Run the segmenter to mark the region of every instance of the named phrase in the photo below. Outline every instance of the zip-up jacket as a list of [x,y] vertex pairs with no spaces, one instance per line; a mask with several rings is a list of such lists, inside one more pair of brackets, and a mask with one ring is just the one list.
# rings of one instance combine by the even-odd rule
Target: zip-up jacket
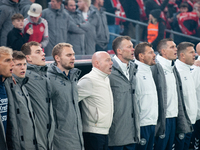
[[83,125],[83,132],[87,132],[107,135],[111,126],[112,121],[113,117],[113,98],[109,80],[108,75],[104,73],[98,69],[94,67],[93,67],[91,72],[82,77],[79,81],[78,84],[79,101],[81,101],[81,106]]
[[[151,67],[151,68],[153,76],[156,86],[158,97],[158,109],[159,107],[158,119],[155,131],[155,135],[157,136],[164,135],[166,127],[166,118],[167,100],[167,88],[165,76],[162,66],[158,63],[155,63],[157,64]],[[187,113],[186,110],[185,104],[183,98],[182,84],[180,76],[175,66],[173,69],[173,71],[176,81],[176,86],[178,98],[178,115],[176,119],[176,133],[188,133],[193,131],[193,128]]]
[[99,21],[100,20],[99,16],[98,16],[96,11],[90,6],[89,8],[87,22],[84,18],[82,14],[82,10],[81,12],[78,8],[77,11],[78,14],[82,19],[83,20],[85,21],[80,24],[80,28],[84,30],[85,32],[85,53],[86,55],[93,54],[95,51],[95,46],[97,42],[97,36],[100,30],[100,26]]
[[47,66],[38,66],[30,64],[27,64],[27,68],[26,75],[29,79],[28,83],[25,86],[27,90],[29,93],[32,106],[35,116],[35,120],[37,131],[37,141],[39,149],[44,150],[52,150],[53,148],[52,143],[54,134],[55,124],[53,114],[52,102],[51,97],[51,86],[49,82],[50,82],[46,75],[47,71]]
[[70,77],[68,76],[64,73],[54,64],[50,64],[49,68],[48,69],[48,78],[50,78],[50,82],[52,86],[52,99],[54,114],[56,127],[53,142],[53,146],[55,150],[83,150],[84,148],[83,143],[82,130],[82,126],[81,117],[78,104],[78,97],[77,84],[78,78],[80,74],[80,70],[76,69],[71,69],[69,73],[70,73]]
[[109,131],[109,141],[108,145],[111,146],[119,146],[131,144],[136,143],[138,143],[140,139],[140,124],[138,105],[136,104],[135,97],[135,89],[136,77],[135,77],[137,70],[137,66],[134,62],[130,62],[129,76],[130,81],[127,78],[116,61],[115,59],[112,59],[113,63],[111,75],[109,75],[110,83],[111,88],[113,93],[114,108],[114,112],[112,125]]
[[8,106],[7,131],[6,136],[8,148],[10,150],[37,150],[36,133],[35,119],[34,117],[30,99],[27,91],[24,85],[28,82],[28,77],[22,78],[20,78],[13,74],[14,77],[17,84],[14,83],[12,78],[8,78],[5,83],[6,88],[8,96]]
[[96,12],[96,13],[99,17],[100,18],[99,23],[99,28],[100,28],[98,33],[97,34],[97,43],[102,49],[106,49],[107,47],[108,42],[109,44],[109,33],[107,21],[106,15],[104,11],[105,11],[105,8],[101,7],[99,11],[94,5],[91,5],[91,6]]
[[51,56],[52,50],[55,45],[62,42],[67,42],[67,36],[68,31],[75,33],[82,34],[80,33],[85,33],[82,29],[78,28],[76,24],[74,23],[72,18],[70,16],[64,9],[64,5],[62,4],[60,9],[58,10],[53,9],[52,10],[51,5],[49,2],[49,7],[43,10],[42,13],[42,18],[46,19],[48,23],[49,29],[49,42],[45,49],[46,56]]

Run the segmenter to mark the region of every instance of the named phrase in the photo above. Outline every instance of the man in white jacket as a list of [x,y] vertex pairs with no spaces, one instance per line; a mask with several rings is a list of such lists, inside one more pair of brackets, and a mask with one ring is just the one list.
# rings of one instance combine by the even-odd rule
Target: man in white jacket
[[[190,68],[194,63],[195,59],[195,55],[194,44],[187,42],[183,42],[179,44],[177,48],[178,48],[177,55],[178,53],[178,58],[175,63],[175,65],[180,75],[183,89],[183,96],[186,107],[186,110],[192,124],[194,125],[196,121],[197,115],[197,109],[198,109],[195,85],[195,83],[191,73],[190,72]],[[190,133],[182,134],[183,135],[179,134],[179,135],[175,137],[175,149],[178,150],[189,149],[190,141],[192,136],[192,132],[188,132]]]
[[140,133],[141,139],[139,144],[137,144],[136,149],[141,150],[151,150],[153,149],[155,130],[155,125],[157,124],[158,114],[158,100],[156,87],[152,74],[150,66],[155,65],[155,54],[151,44],[147,43],[148,42],[144,42],[139,44],[135,47],[135,53],[134,51],[135,57],[135,62],[138,66],[138,71],[136,74],[136,91],[135,89],[136,95],[136,99],[138,106],[139,104],[140,120]]
[[83,129],[83,134],[85,150],[97,150],[95,149],[103,150],[107,150],[108,148],[108,135],[109,129],[111,125],[113,117],[113,97],[108,76],[111,72],[112,64],[111,58],[107,52],[104,52],[101,51],[94,53],[92,57],[92,64],[93,66],[92,71],[81,78],[78,83],[78,87],[79,101],[81,101],[82,99],[81,105]]

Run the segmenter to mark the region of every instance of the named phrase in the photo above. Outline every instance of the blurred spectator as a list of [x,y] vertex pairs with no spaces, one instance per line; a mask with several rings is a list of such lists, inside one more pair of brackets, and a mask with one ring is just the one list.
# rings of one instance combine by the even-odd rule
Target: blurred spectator
[[30,35],[33,34],[33,29],[29,28],[28,29],[24,35],[22,32],[22,31],[24,24],[24,17],[20,14],[16,14],[14,15],[13,15],[11,19],[12,21],[12,23],[14,27],[8,34],[7,39],[7,46],[13,49],[13,50],[17,50],[20,51],[23,44],[27,42],[28,42]]
[[7,39],[7,35],[10,30],[12,30],[13,26],[11,20],[11,18],[14,14],[19,13],[19,3],[18,5],[19,0],[3,0],[1,1],[0,10],[0,46],[6,46]]
[[73,23],[72,19],[69,15],[64,8],[64,5],[62,4],[62,0],[51,0],[50,4],[49,2],[49,7],[43,10],[42,15],[43,18],[47,20],[49,28],[49,42],[45,49],[46,56],[51,56],[52,50],[55,45],[62,42],[67,42],[68,31],[79,34],[84,32],[82,29],[78,28],[76,24]]
[[[139,8],[140,4],[143,4],[143,8],[144,7],[143,0],[120,0],[120,2],[122,5],[124,9],[126,16],[126,17],[131,19],[140,21],[140,19],[143,19],[141,18],[140,17],[140,12],[142,12],[142,9]],[[130,36],[131,38],[135,38],[135,24],[134,24],[131,22],[127,21],[123,23],[124,25],[124,33],[122,34]],[[145,11],[143,11],[145,14],[146,15]],[[138,3],[139,2],[141,3]]]
[[28,16],[27,12],[28,12],[32,3],[35,3],[35,0],[21,0],[20,3],[20,12],[24,17],[25,18],[29,17]]
[[160,0],[148,0],[145,2],[146,14],[148,18],[151,11],[152,10],[156,9],[160,9],[161,11],[165,11],[164,10],[167,5],[169,1],[170,0],[164,0],[161,4],[161,2],[158,1]]
[[95,48],[97,40],[97,35],[100,31],[100,22],[99,24],[100,19],[96,12],[91,6],[91,0],[78,0],[78,7],[77,12],[79,17],[80,15],[83,21],[84,20],[80,25],[80,29],[81,27],[85,32],[86,30],[85,37],[85,54],[93,54],[95,52]]
[[106,14],[104,12],[105,9],[103,8],[104,2],[104,0],[92,0],[92,4],[94,5],[90,6],[95,10],[100,19],[99,22],[99,29],[100,27],[99,31],[100,31],[97,36],[96,52],[97,51],[105,51],[107,50],[107,46],[109,41],[109,32],[107,22]]
[[30,6],[29,12],[28,10],[28,15],[29,15],[24,21],[24,28],[23,30],[25,34],[29,28],[31,28],[33,29],[33,33],[34,34],[30,35],[28,42],[33,41],[40,43],[40,47],[45,48],[47,45],[49,41],[48,30],[48,25],[46,20],[42,18],[41,19],[42,7],[40,4],[34,3]]
[[[67,40],[69,44],[70,43],[73,47],[73,49],[76,55],[85,55],[85,44],[84,42],[85,38],[85,34],[79,34],[68,31],[68,36]],[[65,0],[65,3],[64,3],[66,10],[71,17],[72,19],[75,24],[79,24],[85,21],[84,20],[80,15],[79,16],[76,10],[76,7],[75,0]],[[77,40],[74,40],[75,39]]]
[[[182,3],[180,6],[180,12],[176,13],[174,17],[173,23],[174,27],[174,30],[182,33],[188,35],[193,35],[193,36],[197,34],[198,23],[199,21],[197,20],[199,20],[198,16],[196,12],[188,12],[188,5],[186,3]],[[192,41],[189,39],[184,37],[176,36],[175,35],[175,40],[176,44],[178,44],[183,41]]]
[[[126,17],[123,7],[122,8],[121,4],[119,0],[105,0],[104,5],[105,8],[107,12],[114,14],[117,16]],[[117,18],[115,18],[111,16],[107,16],[107,20],[108,24],[109,32],[117,34],[121,33],[120,32],[120,22],[124,21],[124,20]],[[108,48],[106,49],[111,50],[112,48],[112,43],[115,38],[115,36],[111,35],[110,36],[109,42],[108,44]]]
[[160,17],[161,10],[159,9],[154,9],[156,10],[152,10],[149,15],[149,21],[147,29],[147,38],[148,42],[152,44],[154,50],[156,51],[156,49],[158,42],[164,38],[164,34],[165,30],[164,20],[161,18]]

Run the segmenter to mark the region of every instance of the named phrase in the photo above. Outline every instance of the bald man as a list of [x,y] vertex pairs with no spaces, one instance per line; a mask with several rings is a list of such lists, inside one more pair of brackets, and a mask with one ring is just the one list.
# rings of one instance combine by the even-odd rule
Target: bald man
[[113,117],[113,98],[109,80],[108,75],[111,74],[111,70],[113,62],[112,63],[111,58],[107,52],[104,52],[100,51],[95,53],[94,52],[92,59],[92,63],[93,67],[91,71],[80,79],[78,83],[78,87],[79,101],[81,101],[82,110],[83,134],[85,150],[107,150],[108,148],[108,135],[109,129],[111,126],[112,121]]

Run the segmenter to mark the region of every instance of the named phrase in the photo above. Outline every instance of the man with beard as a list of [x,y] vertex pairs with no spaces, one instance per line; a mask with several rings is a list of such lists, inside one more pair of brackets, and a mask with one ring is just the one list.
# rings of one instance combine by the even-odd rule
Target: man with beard
[[138,71],[136,74],[136,90],[135,88],[136,98],[137,104],[139,105],[140,119],[140,139],[141,137],[140,143],[136,145],[136,149],[141,150],[151,150],[153,149],[155,130],[155,125],[157,124],[158,112],[158,102],[157,91],[153,78],[150,66],[155,65],[155,54],[151,44],[144,42],[137,45],[136,44],[134,55],[135,53],[135,62],[138,66]]
[[49,79],[47,77],[47,67],[45,64],[45,54],[40,46],[41,45],[37,42],[32,42],[34,41],[26,43],[22,46],[21,50],[26,56],[27,63],[27,67],[26,76],[30,78],[28,82],[25,86],[30,96],[30,98],[33,109],[35,116],[37,139],[38,148],[41,149],[48,150],[52,150],[53,148],[52,144],[54,133],[55,123],[54,125],[53,111],[51,97],[51,87]]
[[59,150],[84,150],[83,144],[82,131],[82,126],[81,117],[78,105],[78,97],[77,84],[78,78],[80,74],[80,70],[74,68],[75,54],[73,50],[71,45],[67,43],[59,43],[53,48],[52,55],[56,63],[50,64],[48,71],[48,79],[49,77],[51,82],[52,88],[52,98],[54,114],[56,126],[53,142],[54,149]]

